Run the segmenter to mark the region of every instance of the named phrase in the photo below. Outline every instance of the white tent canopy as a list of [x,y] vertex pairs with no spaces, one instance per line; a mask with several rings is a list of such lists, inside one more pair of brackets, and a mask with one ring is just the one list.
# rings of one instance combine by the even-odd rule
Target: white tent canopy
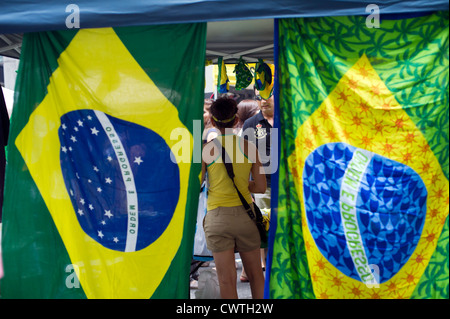
[[262,19],[260,20],[246,20],[219,22],[209,22],[207,26],[207,34],[206,57],[214,63],[216,63],[218,57],[223,56],[225,63],[235,63],[241,55],[248,62],[256,62],[259,57],[269,62],[273,62],[273,49],[274,23],[273,19]]

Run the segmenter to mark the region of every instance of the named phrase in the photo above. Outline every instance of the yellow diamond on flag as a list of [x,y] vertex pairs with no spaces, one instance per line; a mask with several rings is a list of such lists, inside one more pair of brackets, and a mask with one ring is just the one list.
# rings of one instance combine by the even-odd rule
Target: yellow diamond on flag
[[[30,117],[29,121],[17,138],[15,142],[49,210],[65,246],[85,294],[89,298],[150,298],[162,280],[180,246],[183,231],[190,164],[178,160],[179,182],[179,198],[173,213],[162,233],[149,240],[149,244],[139,247],[138,229],[135,208],[137,176],[128,176],[127,166],[143,167],[147,159],[137,155],[129,160],[124,156],[123,147],[109,120],[113,117],[118,122],[150,130],[171,149],[176,142],[169,137],[173,129],[184,128],[178,116],[178,110],[161,92],[149,76],[144,72],[112,29],[79,30],[58,61],[58,67],[51,76],[46,96]],[[60,155],[74,150],[60,143],[65,127],[60,119],[67,113],[83,110],[92,111],[104,127],[91,128],[93,136],[104,130],[115,150],[105,161],[110,161],[116,155],[124,176],[116,175],[117,180],[122,178],[127,188],[128,214],[121,217],[127,227],[127,242],[123,252],[101,244],[106,235],[100,231],[89,235],[76,218],[90,214],[95,207],[82,199],[86,209],[77,211],[72,204],[73,190],[66,187]],[[102,223],[111,222],[112,211],[104,211]],[[98,186],[94,191],[100,199],[105,190]],[[131,151],[137,153],[147,145],[136,145]],[[72,130],[81,130],[84,122],[79,122]],[[87,183],[91,183],[91,179],[76,175]],[[105,178],[105,185],[112,184],[112,178]],[[111,243],[119,242],[121,237],[113,237]],[[87,155],[98,150],[86,149]],[[71,136],[73,143],[82,142]],[[148,179],[147,183],[158,183]],[[93,173],[99,169],[93,166]],[[85,224],[87,228],[95,226]]]
[[[349,69],[323,103],[299,128],[295,142],[295,150],[289,158],[289,167],[294,176],[297,191],[302,201],[302,223],[308,260],[314,292],[317,298],[408,298],[412,295],[430,260],[449,212],[448,203],[449,190],[447,181],[436,158],[423,135],[380,78],[364,54],[353,67]],[[360,209],[358,215],[349,213],[357,204]],[[376,176],[364,176],[369,166]],[[343,181],[339,186],[337,180]]]

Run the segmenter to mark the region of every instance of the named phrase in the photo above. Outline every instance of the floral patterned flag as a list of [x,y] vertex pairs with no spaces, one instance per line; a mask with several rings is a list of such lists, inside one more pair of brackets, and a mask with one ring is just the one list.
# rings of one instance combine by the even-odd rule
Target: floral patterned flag
[[279,20],[279,56],[281,147],[277,208],[269,286],[269,296],[276,298],[449,298],[449,138],[449,69],[448,11],[407,18],[382,17],[380,28],[367,28],[364,17],[335,17]]

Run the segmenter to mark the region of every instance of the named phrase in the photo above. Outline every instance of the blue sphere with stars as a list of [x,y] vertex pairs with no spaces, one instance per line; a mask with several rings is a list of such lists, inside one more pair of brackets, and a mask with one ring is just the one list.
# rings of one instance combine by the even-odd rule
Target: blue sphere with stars
[[177,206],[180,190],[179,169],[177,163],[171,162],[171,150],[164,139],[152,130],[146,127],[114,117],[99,111],[85,109],[66,113],[61,118],[61,125],[58,132],[61,146],[60,161],[65,184],[80,226],[86,234],[106,248],[118,251],[131,252],[140,250],[148,246],[161,236],[170,222]]

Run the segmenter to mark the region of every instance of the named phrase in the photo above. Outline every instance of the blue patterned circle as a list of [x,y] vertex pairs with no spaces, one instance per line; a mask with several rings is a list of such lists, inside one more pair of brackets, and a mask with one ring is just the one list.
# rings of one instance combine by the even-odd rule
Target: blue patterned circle
[[[365,171],[361,177],[356,199],[356,216],[367,264],[376,265],[379,272],[379,283],[385,282],[394,276],[410,258],[421,236],[426,214],[427,190],[420,176],[408,166],[376,154],[368,152],[373,155]],[[340,201],[342,195],[343,179],[357,148],[344,143],[330,143],[321,146],[312,152],[305,161],[303,176],[304,201],[308,226],[318,248],[327,260],[347,276],[361,281],[355,262],[350,253],[349,244],[345,232]]]
[[[109,127],[103,127],[94,110],[80,110],[67,113],[61,117],[61,126],[58,131],[61,145],[60,162],[65,184],[80,226],[89,236],[107,248],[119,251],[126,251],[126,243],[131,233],[137,237],[132,251],[143,249],[155,241],[166,229],[173,215],[178,202],[180,190],[178,165],[170,160],[171,151],[163,138],[148,128],[101,113],[107,120]],[[128,202],[126,198],[135,198],[137,203]],[[131,190],[129,185],[134,185],[136,191]]]

